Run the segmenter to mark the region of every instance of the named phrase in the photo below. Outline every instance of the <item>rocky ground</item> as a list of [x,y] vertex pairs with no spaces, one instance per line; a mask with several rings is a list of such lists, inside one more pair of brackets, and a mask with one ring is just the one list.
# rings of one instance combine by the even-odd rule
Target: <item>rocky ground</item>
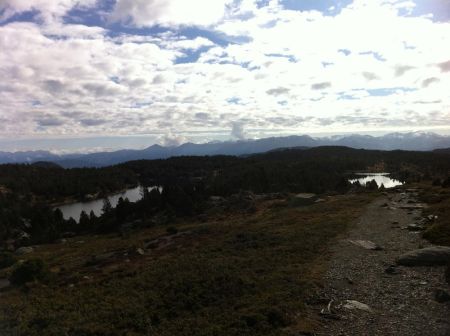
[[316,335],[428,335],[439,336],[450,335],[450,302],[437,302],[445,300],[445,293],[449,293],[449,287],[444,278],[444,267],[431,266],[411,267],[398,266],[395,261],[401,254],[417,249],[429,246],[428,242],[422,239],[419,231],[412,227],[407,228],[409,224],[422,223],[425,219],[421,217],[422,205],[417,203],[415,190],[399,191],[390,192],[373,202],[352,230],[345,235],[332,249],[332,257],[326,275],[322,301],[315,308],[324,325]]

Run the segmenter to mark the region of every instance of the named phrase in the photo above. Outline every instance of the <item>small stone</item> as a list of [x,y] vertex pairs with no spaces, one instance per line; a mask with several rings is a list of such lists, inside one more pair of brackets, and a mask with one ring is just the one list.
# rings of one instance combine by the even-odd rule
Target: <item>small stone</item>
[[398,274],[398,270],[397,269],[394,265],[391,265],[385,269],[385,273],[390,274]]
[[426,285],[429,283],[426,281],[420,281],[419,284],[422,285]]
[[372,312],[372,310],[368,305],[355,300],[346,300],[344,305],[342,307],[350,310],[360,310],[368,312]]
[[349,242],[355,245],[363,248],[369,250],[382,250],[383,248],[376,244],[370,241],[364,240],[358,240],[352,241],[354,240],[349,240]]
[[417,224],[410,224],[405,228],[409,231],[423,231],[424,229],[425,228]]
[[141,248],[137,248],[136,251],[137,254],[140,255],[145,255],[145,251]]
[[440,303],[450,302],[450,294],[447,292],[441,289],[437,289],[435,292],[435,300]]

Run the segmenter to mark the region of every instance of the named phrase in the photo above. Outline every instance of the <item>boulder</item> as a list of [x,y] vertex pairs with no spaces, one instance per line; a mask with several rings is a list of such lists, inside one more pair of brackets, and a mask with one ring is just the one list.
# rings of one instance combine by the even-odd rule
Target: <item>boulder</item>
[[16,256],[17,255],[22,255],[31,253],[35,250],[34,249],[33,247],[21,247],[19,248],[15,251]]
[[450,262],[450,247],[440,246],[434,246],[408,252],[400,256],[397,260],[397,264],[405,266],[426,266],[445,265]]

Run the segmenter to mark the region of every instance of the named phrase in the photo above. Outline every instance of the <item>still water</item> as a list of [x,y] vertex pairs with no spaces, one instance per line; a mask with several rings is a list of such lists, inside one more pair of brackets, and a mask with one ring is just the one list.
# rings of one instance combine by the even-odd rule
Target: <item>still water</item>
[[[103,199],[99,199],[95,200],[83,202],[79,202],[68,204],[63,205],[56,207],[61,210],[65,219],[69,219],[71,217],[78,222],[81,212],[84,211],[89,215],[92,210],[96,216],[102,215]],[[110,196],[108,198],[113,208],[116,206],[120,197],[124,198],[122,199],[128,198],[130,202],[136,202],[142,198],[142,187],[138,186]],[[150,187],[149,191],[155,187]]]
[[354,183],[358,180],[360,184],[364,186],[369,182],[373,180],[377,183],[378,187],[380,187],[382,183],[383,184],[385,188],[392,188],[403,184],[404,183],[400,181],[389,177],[389,173],[357,173],[354,175],[357,175],[362,176],[354,179],[350,179],[349,182]]

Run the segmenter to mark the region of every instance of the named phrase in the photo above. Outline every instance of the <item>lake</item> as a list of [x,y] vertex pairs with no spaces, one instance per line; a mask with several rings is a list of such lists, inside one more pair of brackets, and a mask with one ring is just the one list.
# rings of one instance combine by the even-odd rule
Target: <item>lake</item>
[[377,183],[378,187],[380,187],[382,183],[383,184],[385,188],[392,188],[398,186],[405,184],[404,183],[398,180],[394,179],[391,178],[389,173],[358,173],[354,174],[357,175],[362,176],[353,179],[349,179],[349,182],[352,183],[359,181],[360,184],[364,186],[369,182],[373,180]]
[[[92,210],[96,216],[102,215],[102,210],[104,199],[98,199],[90,201],[82,202],[77,202],[69,204],[62,205],[57,207],[61,210],[65,219],[69,219],[71,217],[78,222],[81,212],[84,211],[89,215]],[[108,198],[113,208],[116,206],[120,197],[124,198],[122,199],[128,198],[130,202],[136,202],[142,198],[142,186],[138,186],[110,196]],[[148,188],[149,191],[157,187]]]

